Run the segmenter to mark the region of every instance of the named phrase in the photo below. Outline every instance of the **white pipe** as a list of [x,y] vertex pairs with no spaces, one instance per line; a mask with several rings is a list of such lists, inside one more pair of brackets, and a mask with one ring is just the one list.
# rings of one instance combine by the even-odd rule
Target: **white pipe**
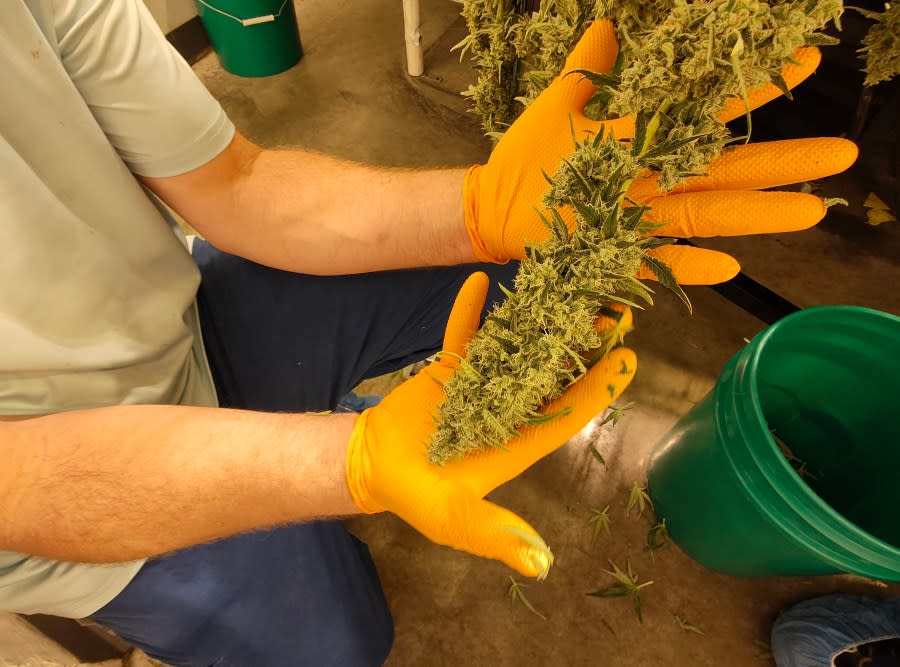
[[403,0],[404,32],[406,45],[407,69],[410,76],[417,77],[424,73],[424,62],[420,28],[420,11],[419,0]]

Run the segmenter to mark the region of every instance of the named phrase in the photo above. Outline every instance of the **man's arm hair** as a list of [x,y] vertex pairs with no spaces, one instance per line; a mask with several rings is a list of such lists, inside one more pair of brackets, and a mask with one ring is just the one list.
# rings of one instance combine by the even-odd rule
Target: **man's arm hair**
[[377,168],[303,150],[263,150],[237,133],[228,148],[207,164],[184,174],[161,178],[141,177],[142,181],[211,243],[222,250],[276,268],[317,275],[332,275],[416,267],[477,262],[463,220],[462,186],[465,169],[414,170]]
[[246,531],[319,518],[350,515],[359,512],[348,493],[344,469],[346,448],[356,415],[292,415],[197,407],[144,405],[106,407],[21,420],[0,419],[0,549],[74,562],[117,562],[152,556]]

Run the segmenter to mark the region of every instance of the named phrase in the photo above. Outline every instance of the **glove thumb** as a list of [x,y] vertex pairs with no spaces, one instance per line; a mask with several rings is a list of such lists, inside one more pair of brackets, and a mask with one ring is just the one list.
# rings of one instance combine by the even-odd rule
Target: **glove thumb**
[[422,532],[433,541],[482,557],[499,560],[525,576],[542,579],[546,576],[553,561],[553,556],[549,548],[537,532],[523,519],[510,511],[491,502],[477,497],[467,490],[455,484],[446,484],[440,489],[441,498],[436,512],[444,516],[431,516],[421,527]]
[[596,21],[589,26],[566,60],[562,75],[557,79],[557,83],[570,111],[582,114],[585,105],[597,88],[582,75],[574,72],[584,70],[596,73],[606,73],[612,70],[618,55],[619,47],[616,31],[611,21],[603,19]]

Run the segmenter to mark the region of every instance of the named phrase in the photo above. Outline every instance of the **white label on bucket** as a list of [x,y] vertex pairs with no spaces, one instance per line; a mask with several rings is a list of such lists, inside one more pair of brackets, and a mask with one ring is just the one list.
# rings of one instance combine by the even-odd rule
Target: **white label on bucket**
[[241,20],[242,25],[246,27],[263,23],[274,22],[275,20],[275,16],[271,14],[267,15]]

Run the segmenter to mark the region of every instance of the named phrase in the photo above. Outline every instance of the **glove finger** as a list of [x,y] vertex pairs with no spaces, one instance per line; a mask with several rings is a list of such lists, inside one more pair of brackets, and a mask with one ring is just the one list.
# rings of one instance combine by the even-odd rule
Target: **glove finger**
[[[804,47],[794,52],[794,58],[797,62],[786,65],[782,71],[782,77],[788,88],[792,89],[811,75],[817,68],[821,60],[821,54],[818,48],[812,47]],[[753,88],[747,94],[750,112],[782,95],[782,90],[770,82]],[[744,99],[739,97],[728,100],[719,114],[719,118],[725,123],[747,114],[747,105]]]
[[480,319],[489,286],[489,278],[484,272],[475,272],[468,277],[458,293],[453,305],[445,332],[443,350],[456,355],[463,355],[466,347],[479,327]]
[[719,191],[708,191],[665,196],[655,199],[647,217],[652,221],[669,223],[663,227],[653,231],[653,235],[679,237],[683,238],[725,236],[797,231],[808,228],[816,224],[824,217],[826,210],[822,200],[816,196],[797,192]]
[[[740,264],[731,256],[722,252],[701,248],[679,245],[661,247],[650,251],[652,255],[661,260],[670,267],[678,283],[682,285],[712,285],[728,281],[737,275],[740,270]],[[656,280],[655,276],[648,267],[642,266],[637,275],[638,279]]]
[[603,332],[618,329],[621,333],[621,339],[624,339],[624,335],[633,330],[633,314],[631,308],[622,304],[615,303],[609,305],[607,310],[614,314],[614,316],[601,313],[597,318],[595,325],[596,332]]
[[637,357],[631,349],[617,348],[599,361],[560,397],[546,406],[541,412],[549,415],[569,411],[545,423],[521,428],[520,435],[508,441],[506,450],[482,450],[470,452],[463,459],[446,464],[445,470],[457,483],[469,489],[478,497],[482,497],[502,484],[517,476],[540,459],[557,449],[579,432],[583,427],[616,400],[632,380],[637,366]]
[[[753,190],[770,188],[816,180],[839,173],[849,168],[857,158],[859,148],[852,142],[842,138],[823,137],[766,142],[745,145],[726,151],[709,165],[706,175],[689,178],[674,188],[672,193],[695,192],[714,190]],[[629,190],[628,197],[639,203],[644,203],[660,194],[656,176],[636,180]]]
[[549,548],[537,532],[522,518],[504,508],[475,496],[456,484],[444,483],[432,487],[431,498],[425,498],[418,504],[415,517],[401,517],[434,542],[482,557],[498,560],[526,576],[544,579],[554,559]]
[[607,73],[612,69],[618,56],[619,46],[615,29],[611,21],[604,19],[592,22],[567,58],[562,74],[555,82],[559,94],[566,102],[566,106],[573,112],[581,113],[596,87],[576,70],[585,70],[597,73]]

